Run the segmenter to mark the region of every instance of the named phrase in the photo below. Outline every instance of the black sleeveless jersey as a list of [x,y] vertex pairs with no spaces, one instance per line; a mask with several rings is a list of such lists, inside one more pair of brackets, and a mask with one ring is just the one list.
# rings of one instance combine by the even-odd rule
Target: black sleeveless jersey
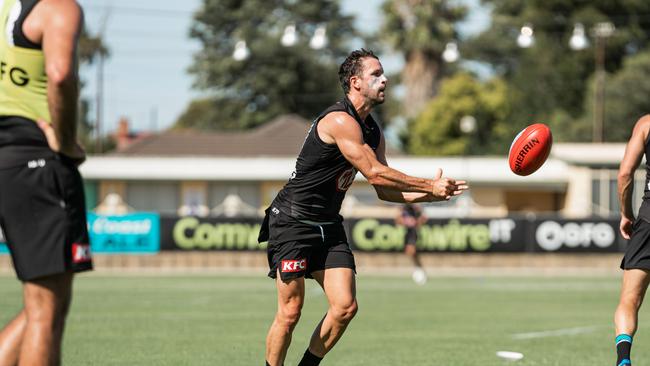
[[646,175],[644,191],[643,200],[639,212],[638,217],[643,219],[648,222],[650,222],[650,163],[648,160],[650,157],[650,138],[645,144],[645,153],[646,163],[645,165]]
[[272,205],[288,215],[297,219],[321,222],[338,222],[342,221],[339,211],[347,190],[353,182],[357,171],[344,157],[336,144],[327,144],[320,139],[317,132],[317,124],[328,114],[334,112],[345,112],[352,116],[358,123],[362,130],[364,142],[375,150],[380,143],[381,133],[377,124],[370,115],[366,118],[365,122],[360,118],[351,102],[346,98],[329,107],[314,120],[305,140],[297,160],[294,172],[288,182],[276,197]]

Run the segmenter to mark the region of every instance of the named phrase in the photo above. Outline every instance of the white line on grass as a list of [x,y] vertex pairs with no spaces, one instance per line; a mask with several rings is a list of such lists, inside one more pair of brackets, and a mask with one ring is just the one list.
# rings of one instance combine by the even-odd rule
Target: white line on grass
[[589,333],[594,332],[600,326],[589,326],[585,327],[566,328],[554,330],[536,332],[520,333],[513,334],[512,337],[514,339],[520,340],[540,338],[549,337],[554,337],[570,335],[575,335]]

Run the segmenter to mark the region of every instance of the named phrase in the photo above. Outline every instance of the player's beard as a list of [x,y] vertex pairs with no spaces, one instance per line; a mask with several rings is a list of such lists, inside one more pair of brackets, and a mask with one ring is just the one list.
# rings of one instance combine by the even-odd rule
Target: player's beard
[[[374,107],[375,106],[383,104],[385,101],[385,90],[381,90],[383,91],[377,91],[377,92],[374,97],[369,96],[366,98],[370,105]],[[380,92],[384,92],[384,94],[383,98],[380,97]]]

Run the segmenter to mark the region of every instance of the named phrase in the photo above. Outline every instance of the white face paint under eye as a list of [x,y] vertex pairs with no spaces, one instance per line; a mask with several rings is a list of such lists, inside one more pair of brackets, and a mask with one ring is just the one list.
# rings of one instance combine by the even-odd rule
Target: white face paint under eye
[[387,79],[384,74],[382,74],[378,76],[371,75],[370,80],[368,86],[372,89],[377,89],[381,87],[381,83],[387,80]]

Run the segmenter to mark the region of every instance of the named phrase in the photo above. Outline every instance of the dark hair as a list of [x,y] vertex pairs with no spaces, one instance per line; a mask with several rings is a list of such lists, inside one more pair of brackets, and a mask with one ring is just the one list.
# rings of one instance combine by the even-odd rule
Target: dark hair
[[349,54],[341,65],[339,69],[339,77],[344,93],[347,95],[350,89],[350,78],[353,76],[360,76],[362,69],[362,59],[369,57],[377,59],[379,58],[370,50],[367,50],[363,49],[353,51]]

